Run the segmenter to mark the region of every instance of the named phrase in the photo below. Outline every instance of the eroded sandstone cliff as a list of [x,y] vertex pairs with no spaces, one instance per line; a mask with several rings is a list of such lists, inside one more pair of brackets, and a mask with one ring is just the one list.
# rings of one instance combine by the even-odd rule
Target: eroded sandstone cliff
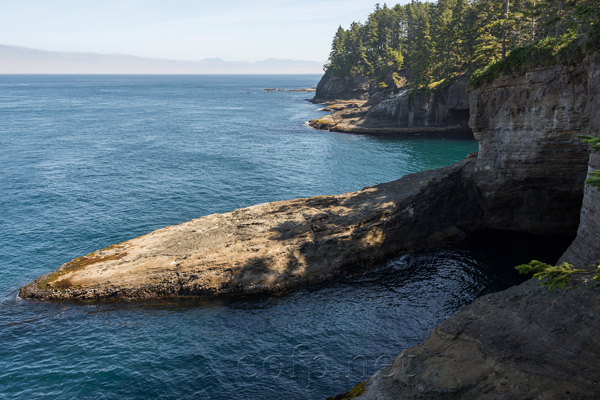
[[[314,101],[328,100],[335,105],[332,114],[309,122],[314,128],[341,132],[368,133],[402,133],[423,132],[470,131],[468,124],[469,118],[469,98],[466,88],[468,77],[463,76],[446,85],[433,90],[413,91],[404,88],[375,92],[365,84],[360,91],[354,81],[345,92],[340,89],[327,91],[318,89]],[[336,87],[349,79],[357,80],[365,78],[336,78],[326,73],[319,84],[323,88]],[[339,100],[347,100],[351,99],[362,100],[369,98],[367,102],[357,107],[355,103],[346,103]],[[336,93],[344,93],[337,98]],[[352,93],[356,93],[357,97],[352,97]]]
[[490,85],[470,92],[471,116],[470,125],[480,147],[474,176],[486,214],[486,222],[490,228],[518,230],[542,234],[562,225],[563,233],[573,232],[578,227],[580,207],[569,206],[581,200],[581,192],[587,169],[588,156],[586,146],[575,136],[584,132],[584,124],[588,95],[588,65],[581,64],[574,66],[556,66],[536,69],[520,77],[505,76],[498,79]]
[[374,89],[374,83],[367,77],[360,76],[352,77],[338,77],[329,71],[327,71],[318,83],[313,101],[316,102],[322,102],[336,100],[347,100],[354,99],[367,100]]
[[[390,367],[383,369],[348,393],[336,398],[385,399],[597,399],[600,395],[599,377],[600,353],[595,341],[600,333],[600,292],[589,289],[592,272],[578,276],[575,290],[550,291],[532,280],[506,291],[482,297],[436,328],[424,343],[402,352]],[[533,232],[570,231],[578,220],[573,213],[582,213],[576,239],[561,259],[582,267],[600,259],[600,197],[596,189],[586,187],[582,207],[572,207],[581,194],[575,187],[581,186],[589,158],[589,171],[600,168],[600,157],[595,153],[590,156],[574,139],[575,134],[586,133],[598,136],[600,125],[599,98],[600,58],[597,54],[587,58],[582,64],[540,68],[520,77],[502,77],[489,86],[471,93],[471,125],[480,144],[480,150],[472,178],[480,192],[480,199],[486,223],[489,227],[517,229]]]

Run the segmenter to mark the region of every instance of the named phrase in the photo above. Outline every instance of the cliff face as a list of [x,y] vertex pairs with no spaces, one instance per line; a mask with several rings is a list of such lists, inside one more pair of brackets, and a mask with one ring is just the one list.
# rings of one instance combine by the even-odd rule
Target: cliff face
[[[600,291],[589,289],[592,273],[578,276],[576,290],[549,291],[536,281],[530,281],[506,291],[483,297],[437,327],[424,343],[402,352],[390,367],[385,368],[341,398],[380,399],[520,399],[524,398],[559,399],[594,399],[600,396],[597,377],[600,354],[596,342],[600,329]],[[600,197],[596,189],[586,188],[581,207],[581,195],[589,157],[589,171],[600,168],[600,155],[588,153],[573,136],[582,133],[600,134],[600,65],[597,54],[578,66],[560,66],[538,69],[518,78],[500,78],[492,86],[471,92],[471,125],[480,144],[480,151],[470,178],[477,187],[486,226],[504,229],[516,229],[540,233],[572,231],[581,216],[577,237],[562,258],[581,267],[600,259]]]
[[373,89],[373,85],[371,81],[368,77],[359,76],[353,77],[338,77],[327,71],[318,83],[315,95],[314,102],[322,102],[336,100],[346,100],[355,99],[366,100],[370,97],[370,93]]
[[[400,89],[394,93],[387,91],[374,92],[367,87],[366,83],[359,84],[365,78],[336,78],[326,73],[319,84],[314,101],[330,100],[369,99],[365,104],[358,108],[353,104],[349,108],[340,107],[331,115],[320,119],[311,121],[311,126],[320,129],[344,132],[366,133],[375,132],[393,133],[430,131],[435,132],[446,130],[469,130],[469,98],[466,88],[468,78],[463,76],[446,87],[425,92],[416,92],[405,89]],[[338,85],[344,85],[348,81],[352,81],[344,91]]]
[[537,69],[521,77],[503,77],[483,89],[474,90],[470,94],[471,114],[470,125],[480,146],[474,178],[480,191],[487,222],[490,228],[520,230],[541,234],[557,228],[566,234],[577,229],[581,195],[588,157],[585,145],[575,136],[583,132],[583,122],[587,106],[588,66],[580,65],[573,67],[558,66]]
[[462,77],[445,88],[428,92],[411,92],[403,90],[395,94],[390,94],[377,104],[373,105],[365,116],[363,126],[387,126],[397,128],[447,128],[468,129],[469,111],[469,99],[466,88],[468,77]]
[[[561,260],[581,266],[600,261],[600,193],[594,187],[586,187],[583,201],[577,238],[565,253]],[[588,100],[584,122],[589,130],[587,134],[600,138],[600,55],[596,54],[589,61],[587,96]],[[600,153],[592,152],[589,159],[589,172],[600,170]]]
[[[580,216],[580,223],[576,239],[561,258],[560,262],[566,262],[583,267],[592,264],[598,265],[600,258],[600,195],[597,189],[590,187],[586,187]],[[600,170],[600,155],[596,153],[590,155],[589,172]]]

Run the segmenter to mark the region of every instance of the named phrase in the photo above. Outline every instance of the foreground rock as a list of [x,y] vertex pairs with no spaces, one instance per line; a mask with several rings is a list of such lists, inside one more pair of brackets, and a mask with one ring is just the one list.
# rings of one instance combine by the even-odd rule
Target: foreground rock
[[21,289],[20,296],[24,298],[53,299],[147,298],[165,296],[211,296],[278,291],[309,282],[320,281],[342,272],[344,267],[358,267],[392,254],[459,238],[481,226],[481,212],[477,205],[475,190],[463,175],[473,167],[476,159],[472,158],[449,167],[411,175],[397,181],[366,188],[359,192],[263,204],[224,214],[211,215],[182,224],[161,229],[144,236],[121,243],[66,263],[54,272],[43,276]]
[[381,370],[355,390],[356,399],[533,399],[597,399],[600,392],[600,382],[598,378],[600,354],[596,339],[600,331],[600,291],[586,289],[590,276],[578,280],[581,287],[572,291],[551,292],[532,281],[496,294],[484,296],[437,327],[423,344],[404,351],[395,359],[391,367]]

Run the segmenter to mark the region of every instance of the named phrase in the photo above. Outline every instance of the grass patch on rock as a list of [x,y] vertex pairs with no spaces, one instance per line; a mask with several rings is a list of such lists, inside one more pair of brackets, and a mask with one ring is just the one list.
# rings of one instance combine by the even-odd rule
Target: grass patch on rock
[[546,67],[556,65],[565,65],[574,64],[580,62],[588,55],[598,50],[595,45],[592,37],[580,37],[578,38],[573,35],[566,34],[559,37],[557,41],[550,37],[539,40],[526,46],[520,47],[513,50],[503,59],[479,69],[473,73],[468,84],[468,90],[480,88],[489,84],[502,75],[521,76],[535,68]]
[[329,397],[325,400],[349,400],[357,397],[363,394],[365,389],[364,387],[366,383],[366,381],[361,383],[360,383],[353,388],[348,392],[343,394],[332,397]]
[[[50,284],[62,276],[82,269],[90,265],[102,262],[122,259],[128,252],[117,250],[122,244],[115,244],[102,250],[96,251],[84,256],[76,258],[68,262],[58,269],[47,276],[38,283],[38,289],[43,290],[56,289],[63,290],[71,286],[71,278],[62,280],[51,287]],[[107,251],[113,251],[116,250],[113,254],[106,255],[101,254]]]

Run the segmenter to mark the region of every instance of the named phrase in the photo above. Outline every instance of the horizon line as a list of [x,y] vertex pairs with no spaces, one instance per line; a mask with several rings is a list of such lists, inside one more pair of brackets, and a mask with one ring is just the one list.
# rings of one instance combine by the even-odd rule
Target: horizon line
[[217,63],[221,62],[228,63],[246,63],[251,64],[274,60],[275,61],[301,62],[308,63],[319,63],[324,65],[327,61],[306,60],[298,59],[282,58],[270,57],[254,61],[232,60],[227,60],[220,57],[206,57],[202,59],[198,59],[194,60],[190,59],[178,59],[155,57],[150,57],[142,56],[126,53],[108,53],[89,51],[73,51],[51,50],[4,43],[0,43],[0,46],[10,47],[20,49],[43,52],[52,53],[72,54],[83,55],[112,56],[122,56],[136,58],[142,60],[167,61],[190,63],[199,63],[203,62],[212,63]]

